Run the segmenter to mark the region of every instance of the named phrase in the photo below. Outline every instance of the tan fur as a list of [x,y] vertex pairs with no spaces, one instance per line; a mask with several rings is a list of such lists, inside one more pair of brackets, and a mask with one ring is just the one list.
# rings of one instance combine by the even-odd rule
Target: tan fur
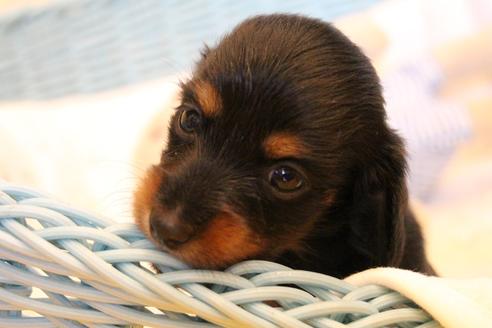
[[246,220],[240,216],[226,212],[223,212],[211,220],[206,229],[197,239],[191,241],[178,250],[175,254],[191,265],[197,268],[203,267],[222,268],[230,265],[236,262],[258,254],[262,247],[263,241],[252,232],[246,224]]
[[297,136],[284,132],[278,132],[271,135],[265,139],[263,146],[266,155],[271,158],[276,159],[287,157],[299,157],[307,153],[307,149],[302,142]]
[[220,96],[218,92],[210,83],[206,82],[194,82],[194,88],[197,99],[200,105],[202,111],[205,116],[210,117],[217,116],[222,109],[222,102]]
[[159,187],[162,183],[164,177],[162,169],[157,166],[152,166],[141,181],[134,194],[133,212],[136,223],[143,232],[150,238],[151,238],[149,222],[149,215],[153,205],[155,196]]
[[335,191],[330,191],[326,193],[323,199],[323,203],[328,206],[330,206],[334,203],[335,199]]

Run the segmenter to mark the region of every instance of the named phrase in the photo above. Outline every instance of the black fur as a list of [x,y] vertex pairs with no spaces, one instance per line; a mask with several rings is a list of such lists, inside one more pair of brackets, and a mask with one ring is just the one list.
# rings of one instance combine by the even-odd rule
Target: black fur
[[[167,177],[158,191],[157,202],[171,209],[180,208],[180,219],[197,235],[225,204],[246,218],[248,226],[259,236],[268,240],[268,245],[253,258],[275,260],[294,268],[311,270],[341,277],[375,266],[392,266],[433,274],[425,256],[420,228],[408,209],[405,180],[406,162],[402,140],[387,125],[381,89],[377,75],[366,56],[336,28],[322,21],[294,15],[268,15],[248,19],[223,38],[218,45],[204,50],[190,81],[183,83],[183,106],[199,107],[193,83],[204,80],[219,92],[222,108],[218,116],[204,119],[199,129],[190,137],[178,129],[181,106],[171,122],[168,145],[163,153],[161,166]],[[297,166],[306,179],[307,189],[301,194],[290,199],[278,198],[267,180],[268,172],[279,162],[266,157],[261,144],[272,132],[284,131],[299,137],[307,147],[308,154],[299,158],[287,158],[280,161]],[[325,200],[330,194],[334,197],[329,203]]]

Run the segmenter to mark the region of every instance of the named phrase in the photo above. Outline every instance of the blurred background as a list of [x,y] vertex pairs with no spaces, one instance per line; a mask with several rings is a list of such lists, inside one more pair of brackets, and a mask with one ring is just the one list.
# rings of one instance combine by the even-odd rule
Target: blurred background
[[389,122],[405,138],[409,156],[409,187],[413,204],[425,232],[430,260],[441,275],[457,277],[492,276],[492,0],[330,0],[326,1],[274,0],[235,1],[175,0],[0,0],[0,180],[37,188],[73,205],[123,221],[131,220],[132,190],[146,167],[157,160],[166,138],[167,121],[176,102],[177,81],[187,77],[204,44],[213,45],[225,33],[243,19],[254,14],[279,12],[300,13],[331,21],[363,49],[377,69],[384,89]]

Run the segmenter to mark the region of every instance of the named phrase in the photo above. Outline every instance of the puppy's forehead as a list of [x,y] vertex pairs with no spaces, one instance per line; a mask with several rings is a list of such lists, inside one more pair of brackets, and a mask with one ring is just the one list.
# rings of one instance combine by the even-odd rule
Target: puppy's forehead
[[[228,140],[222,146],[229,144],[236,148],[244,146],[257,148],[267,159],[300,158],[307,155],[309,148],[304,141],[301,134],[292,132],[295,130],[299,131],[299,111],[295,109],[292,98],[284,95],[280,92],[276,92],[275,96],[262,94],[266,91],[262,88],[257,88],[252,92],[247,86],[253,84],[245,79],[236,80],[232,84],[229,78],[227,82],[215,80],[197,79],[189,82],[187,86],[194,102],[199,106],[204,116],[212,122],[209,126],[208,135],[223,140]],[[244,140],[248,140],[248,144],[243,144]]]

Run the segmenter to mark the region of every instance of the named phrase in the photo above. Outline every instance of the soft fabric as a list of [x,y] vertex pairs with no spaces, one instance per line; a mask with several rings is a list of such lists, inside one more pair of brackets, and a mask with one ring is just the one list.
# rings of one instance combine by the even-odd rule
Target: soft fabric
[[[172,77],[136,86],[94,95],[87,97],[72,97],[53,101],[0,103],[0,179],[36,188],[52,194],[58,198],[77,206],[90,209],[98,213],[110,216],[117,220],[132,221],[131,206],[132,192],[138,178],[159,153],[158,148],[164,143],[167,120],[165,116],[173,111],[177,87],[177,77]],[[144,146],[142,138],[148,134],[153,134],[153,149],[149,150],[149,142]],[[148,126],[160,112],[160,119],[154,123],[154,131],[149,131]],[[138,153],[139,158],[135,158],[137,144],[145,150]]]
[[414,272],[393,268],[377,268],[360,272],[349,277],[345,280],[357,286],[372,284],[381,285],[397,291],[413,301],[425,310],[445,328],[484,328],[492,326],[492,278],[454,279],[431,277]]
[[409,165],[409,190],[412,195],[422,200],[428,200],[432,198],[435,185],[441,173],[458,147],[469,138],[472,129],[467,108],[462,104],[439,98],[437,93],[443,78],[438,65],[431,57],[423,56],[405,62],[383,75],[382,80],[389,124],[398,131],[405,141]]
[[87,94],[144,81],[188,69],[196,58],[204,42],[212,44],[228,30],[244,19],[255,14],[273,12],[294,12],[320,17],[328,21],[341,15],[366,8],[380,0],[360,0],[345,2],[334,0],[300,2],[296,0],[270,1],[259,0],[218,2],[201,0],[191,2],[151,0],[78,0],[74,1],[51,1],[47,5],[20,11],[0,17],[0,99],[50,99],[76,94]]

